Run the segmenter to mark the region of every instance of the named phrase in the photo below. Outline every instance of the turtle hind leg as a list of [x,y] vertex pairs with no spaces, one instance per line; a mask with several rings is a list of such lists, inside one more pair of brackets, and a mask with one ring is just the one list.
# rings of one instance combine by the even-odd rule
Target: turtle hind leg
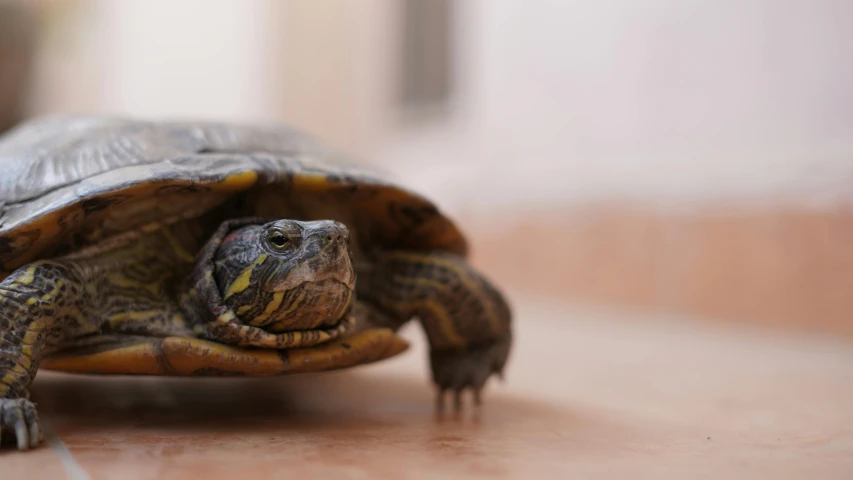
[[428,338],[433,381],[439,389],[439,399],[447,390],[455,392],[457,410],[461,406],[461,392],[467,389],[474,390],[474,403],[479,403],[480,392],[490,377],[495,374],[501,375],[509,354],[512,338],[510,309],[502,294],[484,277],[459,256],[447,253],[397,251],[385,255],[370,269],[359,276],[357,287],[359,297],[397,321],[398,327],[415,316],[419,319]]

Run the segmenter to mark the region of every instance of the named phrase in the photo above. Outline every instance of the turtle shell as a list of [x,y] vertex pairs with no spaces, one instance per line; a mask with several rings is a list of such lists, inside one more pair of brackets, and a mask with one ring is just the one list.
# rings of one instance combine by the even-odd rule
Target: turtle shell
[[45,117],[31,120],[9,131],[0,141],[0,279],[29,262],[86,246],[114,235],[150,224],[200,215],[215,208],[233,208],[236,215],[302,219],[336,219],[346,224],[351,231],[356,258],[369,261],[370,252],[393,248],[443,250],[466,255],[466,242],[460,231],[432,202],[398,185],[379,172],[353,162],[310,137],[286,126],[255,126],[208,122],[155,122],[121,118],[89,117]]

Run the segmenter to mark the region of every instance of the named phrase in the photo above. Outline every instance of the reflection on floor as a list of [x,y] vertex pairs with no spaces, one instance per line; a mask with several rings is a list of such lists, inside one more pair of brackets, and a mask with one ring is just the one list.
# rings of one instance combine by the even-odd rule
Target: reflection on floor
[[200,380],[101,378],[43,373],[36,382],[34,397],[50,430],[46,447],[22,454],[6,449],[0,456],[2,479],[81,478],[105,479],[218,478],[559,478],[596,476],[675,478],[853,478],[853,347],[841,339],[796,337],[760,331],[736,331],[676,317],[627,322],[612,313],[574,311],[541,301],[518,301],[517,343],[506,382],[491,384],[481,414],[436,418],[419,329],[409,327],[404,333],[416,344],[404,357],[352,371],[272,380],[204,379]]

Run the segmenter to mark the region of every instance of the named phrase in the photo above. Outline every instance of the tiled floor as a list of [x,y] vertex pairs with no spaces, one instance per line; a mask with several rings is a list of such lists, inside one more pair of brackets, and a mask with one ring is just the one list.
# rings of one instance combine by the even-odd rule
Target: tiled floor
[[417,342],[403,357],[350,372],[272,380],[222,380],[110,379],[42,374],[33,394],[50,429],[45,447],[24,454],[8,450],[0,454],[0,479],[35,479],[310,478],[394,479],[461,478],[696,478],[853,479],[853,345],[849,341],[729,330],[680,318],[625,321],[612,313],[575,311],[540,301],[519,302],[518,344],[505,383],[491,385],[481,415],[439,419],[434,416],[432,392],[427,388],[423,345],[415,327],[403,333]]

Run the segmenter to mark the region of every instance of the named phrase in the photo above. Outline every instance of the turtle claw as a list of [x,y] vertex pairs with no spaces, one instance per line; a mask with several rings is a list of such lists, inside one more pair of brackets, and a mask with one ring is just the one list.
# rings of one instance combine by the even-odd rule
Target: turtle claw
[[456,390],[454,393],[454,413],[458,414],[461,413],[463,405],[462,398],[462,390]]
[[2,444],[4,433],[13,431],[18,450],[22,451],[37,447],[43,438],[39,423],[37,411],[34,404],[27,399],[20,398],[16,399],[0,399],[0,444]]
[[454,411],[459,414],[463,407],[462,392],[467,389],[471,389],[473,393],[473,404],[477,409],[482,403],[481,392],[489,378],[495,373],[502,378],[502,371],[509,353],[509,341],[499,341],[485,345],[464,349],[448,349],[432,350],[430,354],[434,381],[439,389],[436,405],[438,412],[444,412],[444,396],[447,391],[454,391]]
[[[453,390],[454,402],[454,406],[452,415],[454,420],[460,420],[464,409],[463,394],[464,390]],[[439,389],[436,402],[436,420],[445,420],[445,404],[444,400],[447,392],[445,389]],[[472,389],[473,415],[473,419],[476,423],[480,420],[481,398],[481,389]]]
[[479,408],[482,404],[481,391],[480,389],[474,389],[473,392],[473,403],[475,407],[475,408]]

